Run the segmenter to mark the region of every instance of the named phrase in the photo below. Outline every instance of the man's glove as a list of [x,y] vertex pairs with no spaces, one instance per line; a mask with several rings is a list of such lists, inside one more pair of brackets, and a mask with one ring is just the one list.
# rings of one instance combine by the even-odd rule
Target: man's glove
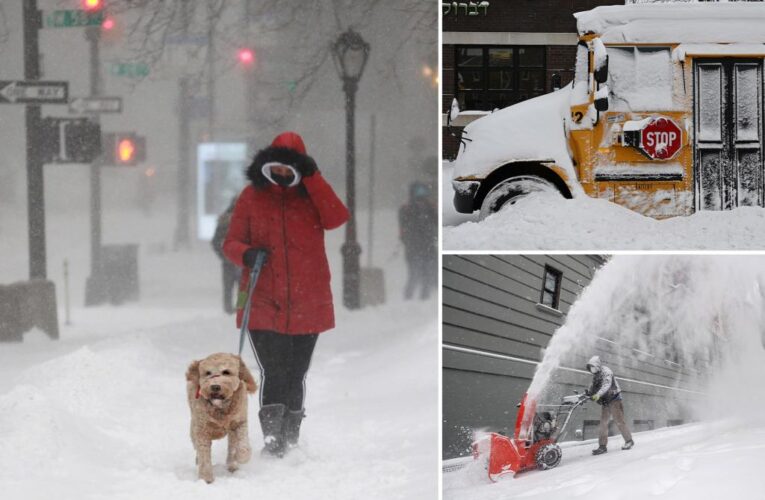
[[311,176],[318,171],[318,169],[315,160],[309,156],[305,156],[303,161],[299,162],[296,168],[302,177],[307,177]]
[[250,268],[254,267],[256,260],[258,252],[262,251],[268,254],[267,248],[256,248],[252,247],[245,251],[242,259],[245,267]]
[[591,399],[596,402],[601,398],[597,395],[597,394],[593,395],[592,394]]

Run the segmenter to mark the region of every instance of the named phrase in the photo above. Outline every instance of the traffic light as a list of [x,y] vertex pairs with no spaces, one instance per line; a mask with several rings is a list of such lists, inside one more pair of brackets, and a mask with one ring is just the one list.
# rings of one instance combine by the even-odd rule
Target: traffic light
[[128,166],[133,166],[143,162],[146,158],[146,148],[145,137],[136,134],[131,132],[125,133],[108,133],[103,135],[103,146],[104,152],[103,163],[107,165]]
[[89,12],[94,12],[102,9],[104,5],[103,0],[81,0],[81,4],[83,9]]
[[255,60],[255,54],[253,50],[249,48],[240,48],[237,54],[238,60],[244,65],[248,66],[254,64]]

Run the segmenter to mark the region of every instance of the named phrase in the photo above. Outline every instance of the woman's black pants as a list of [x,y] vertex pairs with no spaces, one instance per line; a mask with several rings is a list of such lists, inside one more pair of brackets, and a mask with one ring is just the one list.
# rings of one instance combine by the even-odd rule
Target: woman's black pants
[[255,355],[261,371],[260,402],[262,406],[273,404],[283,404],[291,411],[299,411],[303,409],[305,394],[305,380],[310,364],[315,345],[319,334],[286,335],[271,331],[251,330],[250,337]]

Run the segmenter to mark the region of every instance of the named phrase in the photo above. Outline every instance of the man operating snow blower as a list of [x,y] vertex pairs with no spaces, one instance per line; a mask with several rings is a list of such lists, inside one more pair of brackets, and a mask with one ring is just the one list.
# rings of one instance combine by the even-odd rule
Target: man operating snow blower
[[601,405],[602,409],[599,427],[599,447],[592,451],[593,455],[599,455],[607,452],[608,430],[608,422],[612,414],[625,442],[621,449],[628,450],[634,445],[631,434],[625,422],[620,388],[611,369],[601,364],[600,358],[596,355],[591,358],[586,366],[587,370],[594,375],[591,386],[584,392],[594,401]]

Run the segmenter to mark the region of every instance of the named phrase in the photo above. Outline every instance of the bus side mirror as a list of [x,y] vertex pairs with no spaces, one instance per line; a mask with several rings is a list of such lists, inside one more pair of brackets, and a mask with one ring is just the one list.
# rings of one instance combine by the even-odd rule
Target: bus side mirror
[[599,112],[604,112],[608,110],[609,108],[608,97],[601,97],[596,99],[595,99],[594,103],[595,109]]
[[594,104],[595,109],[599,112],[603,112],[608,110],[609,106],[608,97],[609,93],[609,89],[607,85],[603,85],[603,86],[599,88],[595,95]]
[[597,69],[595,70],[594,75],[595,80],[598,84],[602,84],[607,81],[608,73],[608,56],[606,55],[604,60],[600,66],[596,66]]
[[592,40],[592,44],[594,57],[594,69],[595,67],[594,76],[595,80],[598,84],[602,84],[607,81],[608,71],[608,56],[606,48],[600,38],[596,38]]

